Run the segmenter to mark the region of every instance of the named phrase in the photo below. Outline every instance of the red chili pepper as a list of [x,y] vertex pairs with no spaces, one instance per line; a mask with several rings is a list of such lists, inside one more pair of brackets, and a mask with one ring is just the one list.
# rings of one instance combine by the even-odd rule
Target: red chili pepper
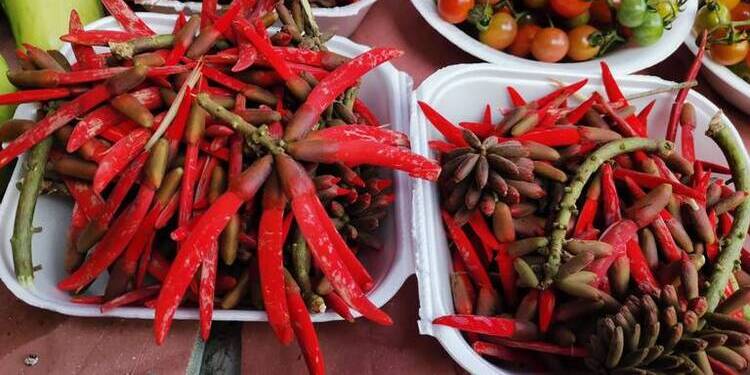
[[556,299],[555,294],[553,289],[549,288],[542,290],[539,294],[538,300],[539,318],[539,328],[542,333],[546,333],[551,325],[556,303]]
[[455,221],[449,213],[441,210],[441,214],[450,238],[453,240],[456,250],[461,256],[474,282],[481,287],[494,290],[491,280],[473,245],[460,226]]
[[206,66],[202,70],[203,76],[233,90],[241,93],[252,100],[271,105],[276,104],[276,100],[275,96],[256,86],[238,80],[227,75],[216,69]]
[[308,312],[307,307],[301,295],[300,288],[289,273],[286,270],[282,275],[284,278],[286,289],[285,293],[293,328],[307,365],[309,373],[317,375],[325,373],[324,363],[317,336]]
[[[99,55],[94,51],[93,47],[73,43],[72,48],[73,52],[79,65],[80,69],[100,69],[106,67],[106,60]],[[82,22],[76,10],[72,8],[69,19],[69,32],[72,33],[84,31]]]
[[515,305],[517,298],[517,292],[516,283],[517,275],[513,263],[514,260],[508,252],[508,244],[501,244],[498,250],[498,254],[495,259],[498,265],[500,275],[501,283],[506,301],[511,305]]
[[[629,104],[619,87],[609,67],[605,61],[600,62],[602,74],[602,80],[608,97],[611,102],[621,104],[625,106]],[[631,115],[624,119],[631,129],[632,129],[640,136],[645,136],[647,130],[635,115]],[[611,109],[610,105],[602,100],[600,104]],[[607,113],[611,111],[608,108]]]
[[178,226],[183,227],[187,225],[190,220],[193,210],[193,204],[195,197],[195,185],[198,178],[198,146],[188,143],[186,150],[184,166],[185,166],[182,183],[182,188],[180,192],[180,197],[178,219]]
[[711,162],[702,160],[696,160],[696,163],[701,166],[706,170],[714,173],[727,175],[731,175],[731,169],[725,166]]
[[567,346],[559,346],[557,345],[539,341],[519,341],[502,338],[494,338],[493,341],[496,341],[498,344],[513,348],[522,349],[532,351],[559,355],[571,357],[579,357],[584,358],[589,356],[588,352],[585,347]]
[[487,260],[493,259],[494,253],[498,251],[500,247],[500,245],[493,233],[489,228],[482,213],[478,210],[476,210],[470,217],[468,222],[474,232],[480,240],[484,248]]
[[323,296],[323,297],[327,307],[329,307],[345,320],[351,323],[354,323],[354,318],[349,307],[343,299],[335,292],[332,292]]
[[90,305],[101,305],[104,301],[104,297],[100,295],[75,295],[70,298],[71,303]]
[[92,220],[99,217],[104,209],[105,203],[100,196],[94,193],[90,185],[82,181],[70,179],[64,179],[64,182],[69,192],[75,201],[79,208],[88,219]]
[[384,62],[400,56],[404,53],[396,49],[380,48],[375,48],[358,56],[337,68],[317,84],[306,100],[299,108],[287,126],[285,136],[285,141],[292,141],[300,139],[309,132],[318,121],[322,112],[342,93],[368,72]]
[[122,253],[134,235],[140,223],[146,214],[155,192],[153,187],[143,184],[140,189],[138,195],[133,202],[114,223],[102,239],[91,256],[72,274],[57,284],[59,288],[66,291],[74,291],[88,284],[111,265]]
[[581,143],[582,138],[578,128],[573,126],[568,126],[564,127],[557,127],[531,131],[516,138],[521,141],[534,142],[553,147],[567,146]]
[[[174,33],[175,37],[173,47],[165,61],[165,66],[174,65],[178,63],[185,54],[188,48],[193,42],[195,38],[195,33],[200,27],[197,19],[193,18],[180,30]],[[205,21],[202,18],[201,22]]]
[[673,181],[667,178],[651,175],[645,173],[622,168],[616,168],[614,171],[614,177],[623,180],[627,177],[631,178],[640,186],[648,188],[654,188],[659,185],[664,184],[668,184],[672,185],[674,193],[686,197],[695,199],[699,202],[705,202],[705,195],[700,193],[700,192],[681,183]]
[[527,104],[527,102],[517,90],[512,86],[507,86],[507,88],[506,88],[512,104],[515,107],[519,107],[523,106]]
[[434,140],[432,140],[428,142],[428,144],[429,148],[434,151],[438,153],[447,153],[459,147],[455,145],[454,144],[442,141]]
[[482,123],[487,127],[491,128],[493,124],[492,115],[492,108],[490,104],[486,104],[482,119]]
[[601,193],[605,226],[609,226],[621,220],[622,216],[620,206],[620,199],[618,195],[614,180],[612,166],[606,162],[601,168]]
[[205,208],[208,204],[208,193],[210,180],[214,170],[217,166],[218,162],[215,158],[209,156],[205,159],[198,181],[195,191],[195,195],[193,203],[193,210]]
[[136,272],[134,284],[135,288],[141,288],[143,285],[147,271],[147,267],[151,260],[154,240],[155,236],[155,231],[149,239],[144,249],[140,259],[138,265]]
[[535,372],[543,373],[547,371],[547,368],[541,364],[539,360],[529,353],[524,351],[516,350],[497,344],[481,341],[477,341],[472,344],[473,349],[478,353],[482,355],[489,356],[505,361],[513,363],[518,363],[529,367],[529,369]]
[[732,215],[727,212],[718,216],[719,222],[719,237],[722,238],[728,236],[732,225],[734,220]]
[[407,135],[403,133],[379,127],[360,125],[340,125],[338,126],[330,127],[312,132],[305,137],[305,141],[314,140],[343,142],[360,140],[381,143],[386,145],[404,147],[409,147],[410,143]]
[[462,122],[458,124],[462,128],[469,130],[481,138],[485,138],[491,136],[494,129],[492,125],[488,125],[484,123],[470,122]]
[[297,159],[313,162],[332,163],[340,162],[350,167],[355,167],[363,164],[386,167],[407,172],[410,176],[435,181],[439,175],[441,168],[437,163],[403,148],[385,145],[367,140],[338,141],[302,140],[289,145],[288,152]]
[[135,14],[123,0],[102,0],[102,3],[107,10],[118,22],[125,30],[134,33],[144,36],[154,35],[155,33],[146,23]]
[[218,0],[203,0],[201,8],[201,28],[203,28],[214,22],[217,17],[216,12],[218,5]]
[[93,180],[93,185],[94,191],[99,193],[103,191],[113,179],[119,175],[128,165],[129,163],[139,155],[139,151],[142,150],[151,135],[149,131],[145,129],[138,129],[129,134],[128,136],[111,147],[108,153],[104,156],[100,162]]
[[215,285],[218,262],[218,241],[214,241],[207,250],[204,258],[202,262],[199,283],[199,303],[200,331],[202,339],[206,342],[210,335],[214,305]]
[[575,225],[574,230],[574,237],[578,238],[582,234],[592,228],[598,210],[601,193],[601,177],[597,176],[590,184],[585,201]]
[[49,89],[26,90],[0,95],[0,105],[9,105],[43,101],[50,101],[52,100],[66,98],[70,96],[80,94],[86,90],[77,88],[51,88]]
[[254,64],[257,60],[258,56],[258,52],[256,48],[251,44],[243,34],[239,33],[236,37],[238,44],[238,58],[236,63],[231,69],[232,72],[239,72],[244,70],[248,68]]
[[708,355],[708,360],[711,368],[714,373],[718,375],[739,375],[740,373],[733,368],[726,364]]
[[[665,138],[669,141],[674,142],[677,134],[677,124],[681,117],[685,101],[690,91],[690,87],[687,87],[680,89],[670,110],[670,117],[667,126]],[[707,31],[704,31],[701,36],[701,40],[695,57],[686,77],[686,82],[694,81],[696,79],[702,65],[703,55],[704,57],[708,39],[708,35]]]
[[109,42],[126,42],[140,37],[140,35],[126,31],[110,30],[86,30],[69,33],[60,37],[60,40],[74,44],[85,46],[107,46]]
[[276,176],[272,175],[266,184],[263,197],[263,209],[260,220],[258,235],[258,261],[260,274],[261,288],[265,309],[268,315],[269,323],[277,337],[282,344],[287,345],[293,340],[293,333],[290,321],[289,312],[284,294],[283,249],[283,238],[282,225],[286,199],[278,184]]
[[629,260],[631,274],[638,287],[643,291],[650,294],[654,292],[658,292],[660,288],[646,260],[642,250],[637,240],[633,239],[627,243],[627,256]]
[[[719,254],[719,241],[714,241],[710,244],[706,244],[705,248],[707,260],[712,263],[714,263]],[[715,233],[717,226],[718,222],[718,218],[715,211],[712,208],[708,213],[709,221]]]
[[135,68],[133,72],[129,71],[120,76],[116,77],[104,84],[100,84],[69,102],[63,104],[54,112],[47,116],[34,127],[8,144],[6,148],[0,151],[0,168],[4,167],[11,161],[71,121],[112,97],[130,89],[143,80],[133,81],[134,75],[140,75],[145,71]]
[[595,102],[596,98],[593,96],[589,97],[589,98],[567,114],[566,119],[569,123],[573,124],[577,124],[585,115],[592,107]]
[[513,319],[498,317],[489,317],[473,315],[445,315],[437,318],[433,320],[432,324],[446,326],[458,329],[462,331],[482,334],[500,338],[505,338],[526,337],[534,335],[536,328],[531,323]]
[[645,106],[637,116],[638,121],[642,124],[644,136],[648,136],[648,118],[654,107],[657,100],[652,100]]
[[176,21],[171,34],[175,34],[181,30],[187,22],[187,19],[185,15],[185,12],[186,11],[182,10],[178,12]]
[[[80,148],[86,142],[102,132],[106,128],[122,122],[126,120],[125,116],[110,106],[103,106],[91,112],[76,124],[66,146],[67,152],[74,152]],[[130,94],[134,97],[143,105],[150,110],[160,107],[163,103],[158,89],[153,87],[136,91]]]
[[609,256],[597,259],[589,265],[588,269],[596,274],[598,278],[600,288],[602,287],[608,271],[615,259],[626,254],[626,245],[637,233],[638,227],[633,221],[627,220],[619,220],[608,227],[604,232],[599,240],[609,244],[613,247],[613,252]]
[[337,245],[344,243],[343,239],[333,240],[330,235],[341,238],[317,197],[314,185],[304,168],[288,156],[281,154],[276,156],[276,165],[287,196],[291,199],[292,209],[300,230],[310,246],[313,258],[335,289],[346,302],[369,319],[379,324],[388,325],[392,324],[390,317],[371,303],[364,294],[342,259],[342,254],[349,248],[337,249]]
[[427,103],[419,101],[418,104],[427,118],[433,125],[445,138],[449,142],[457,146],[463,147],[468,145],[464,139],[460,128],[453,124],[430,106]]
[[683,157],[691,162],[695,162],[695,148],[693,134],[696,127],[695,110],[692,105],[684,106],[684,104],[680,118],[681,132],[681,153]]
[[176,148],[180,140],[182,140],[193,103],[192,89],[188,86],[186,86],[185,95],[179,106],[176,116],[164,134],[164,137],[170,141],[172,148]]
[[357,114],[363,119],[365,123],[371,126],[380,127],[381,123],[371,110],[361,99],[357,98],[354,102],[353,111]]
[[164,281],[156,306],[154,329],[157,344],[161,345],[164,341],[172,322],[173,316],[205,255],[206,250],[214,243],[234,213],[241,207],[244,202],[253,198],[258,190],[266,180],[271,170],[271,156],[266,156],[256,161],[240,176],[230,183],[229,190],[215,201],[203,215],[198,218],[189,236],[181,243],[181,247]]
[[144,301],[156,295],[159,291],[161,287],[160,285],[152,285],[143,288],[131,291],[111,300],[108,301],[100,306],[100,311],[104,314],[116,308]]

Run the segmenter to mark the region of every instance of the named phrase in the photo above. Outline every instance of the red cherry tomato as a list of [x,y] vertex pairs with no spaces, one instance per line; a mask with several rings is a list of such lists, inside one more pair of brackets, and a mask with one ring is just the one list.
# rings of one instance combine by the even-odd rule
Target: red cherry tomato
[[555,13],[559,15],[564,18],[572,18],[577,16],[581,14],[590,8],[592,4],[591,0],[550,0],[549,4]]
[[537,60],[545,62],[557,62],[565,57],[569,49],[569,40],[567,35],[563,30],[553,27],[548,27],[538,31],[533,40],[531,48],[531,53]]
[[[731,13],[731,17],[732,21],[745,21],[750,19],[750,3],[741,2],[732,9]],[[744,30],[750,30],[750,26],[742,26],[737,29]]]
[[463,23],[467,18],[470,11],[475,5],[475,0],[438,0],[437,7],[438,5],[438,11],[442,19],[453,24]]
[[612,11],[606,0],[594,0],[591,4],[590,10],[592,21],[598,24],[603,25],[610,25],[613,21],[613,16]]
[[529,55],[531,51],[531,45],[536,34],[541,28],[535,24],[524,24],[519,27],[516,37],[513,42],[508,48],[508,52],[516,56],[525,57]]

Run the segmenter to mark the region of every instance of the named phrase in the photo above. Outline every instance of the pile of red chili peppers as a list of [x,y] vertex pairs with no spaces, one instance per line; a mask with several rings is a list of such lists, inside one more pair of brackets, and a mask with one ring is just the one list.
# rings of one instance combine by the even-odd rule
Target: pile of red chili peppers
[[[595,92],[588,98],[576,93],[587,83],[583,81],[562,87],[539,99],[527,101],[514,87],[507,87],[512,104],[499,122],[493,122],[489,108],[481,121],[453,124],[425,103],[420,103],[424,114],[445,139],[430,141],[431,148],[440,158],[444,168],[439,180],[443,221],[452,252],[451,284],[455,314],[436,318],[433,323],[460,329],[475,350],[483,356],[532,371],[564,372],[584,368],[603,373],[656,373],[698,368],[699,373],[739,373],[748,369],[750,344],[743,308],[750,300],[750,252],[742,249],[748,222],[748,189],[742,144],[728,144],[719,115],[713,119],[708,134],[722,148],[730,167],[696,159],[693,135],[696,126],[695,109],[686,101],[688,88],[681,88],[674,105],[664,141],[649,138],[649,116],[655,100],[638,112],[623,93],[604,62],[601,74],[607,97]],[[660,316],[662,333],[650,331],[654,340],[666,340],[674,346],[655,346],[656,341],[643,343],[649,329],[638,321],[643,298],[677,303]],[[742,327],[728,350],[724,340],[709,342],[712,333],[727,334],[715,327]],[[619,134],[606,140],[590,139],[591,128],[611,130]],[[701,60],[700,53],[685,80],[695,81]],[[533,165],[533,176],[525,177],[515,169]],[[711,328],[699,329],[698,319],[709,319]],[[464,191],[456,206],[455,190]],[[680,131],[679,147],[672,144]],[[580,104],[568,107],[575,97]],[[689,355],[702,352],[700,359]]]
[[[53,139],[45,179],[61,185],[74,202],[65,267],[70,273],[57,287],[72,294],[75,302],[101,305],[102,312],[127,304],[155,308],[154,334],[159,345],[165,340],[176,310],[181,306],[199,306],[202,337],[208,338],[215,301],[227,310],[237,306],[264,309],[279,340],[287,346],[296,335],[311,373],[324,373],[324,365],[309,312],[323,312],[328,306],[347,320],[354,320],[349,308],[382,325],[392,325],[390,317],[366,298],[376,283],[354,252],[378,247],[377,230],[394,199],[390,178],[382,177],[383,168],[402,170],[415,177],[436,180],[441,170],[437,163],[410,152],[407,136],[383,126],[357,95],[360,79],[372,69],[403,53],[383,47],[350,59],[327,50],[317,31],[289,16],[289,10],[275,1],[235,0],[221,16],[211,6],[187,20],[181,13],[171,34],[158,35],[120,0],[102,1],[124,30],[83,30],[75,12],[71,14],[70,31],[60,39],[71,43],[77,61],[70,63],[58,53],[29,46],[17,52],[24,70],[9,72],[9,78],[23,91],[0,96],[0,104],[43,102],[47,115],[37,122],[14,120],[2,127],[2,140],[9,143],[0,153],[0,168],[25,152]],[[108,271],[109,275],[105,295],[84,295],[88,287]],[[267,27],[279,18],[285,27],[269,37]],[[109,47],[109,52],[98,53],[96,46]]]

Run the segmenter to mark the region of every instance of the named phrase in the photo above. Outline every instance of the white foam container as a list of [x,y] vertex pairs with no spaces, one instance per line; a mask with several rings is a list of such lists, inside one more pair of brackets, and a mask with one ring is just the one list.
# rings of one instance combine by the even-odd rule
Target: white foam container
[[[580,74],[546,69],[520,70],[488,64],[472,64],[451,66],[438,71],[425,80],[415,93],[412,105],[412,126],[410,134],[414,151],[425,156],[436,157],[428,148],[428,140],[442,139],[415,104],[417,100],[427,102],[455,124],[461,121],[477,121],[481,118],[486,104],[492,104],[494,119],[500,119],[500,108],[507,108],[511,105],[505,87],[511,84],[528,99],[540,97],[554,88],[550,81],[551,76],[568,84],[587,77],[590,83],[580,92],[587,94],[594,90],[604,93],[598,70],[588,74]],[[458,330],[443,326],[438,326],[431,323],[437,317],[454,313],[449,276],[451,268],[451,258],[439,211],[440,202],[436,185],[423,181],[414,181],[413,222],[416,273],[419,284],[420,311],[418,324],[420,333],[437,338],[446,350],[464,369],[473,374],[509,374],[513,372],[488,362],[474,351]],[[697,156],[702,159],[717,162],[725,162],[720,149],[704,134],[709,120],[719,109],[707,99],[692,90],[687,100],[695,105],[697,119],[696,140]],[[626,95],[669,86],[674,83],[654,77],[633,75],[619,77],[618,81]],[[660,138],[664,136],[664,127],[668,119],[670,107],[673,101],[673,94],[660,94],[650,118],[650,134]],[[641,109],[651,99],[640,99],[632,103]],[[733,135],[742,143],[738,132],[732,127]]]
[[[73,316],[140,318],[153,319],[153,310],[139,307],[122,307],[102,315],[98,306],[89,306],[72,303],[68,294],[57,289],[55,285],[67,275],[63,269],[64,245],[72,207],[70,202],[41,196],[36,207],[35,226],[43,228],[42,232],[33,236],[33,250],[34,264],[43,266],[41,270],[35,273],[34,287],[26,289],[15,280],[10,241],[18,198],[18,190],[13,188],[20,178],[20,167],[16,167],[8,190],[0,206],[0,278],[15,296],[33,306]],[[383,226],[384,248],[379,252],[366,252],[363,261],[375,280],[375,287],[368,295],[375,305],[382,306],[394,296],[405,280],[414,270],[410,233],[406,230],[410,223],[411,180],[404,173],[394,173],[394,191],[396,195],[396,203]],[[398,71],[390,64],[383,64],[364,78],[360,95],[382,122],[391,124],[392,129],[406,133],[409,129],[409,100],[412,90],[412,80],[407,74]],[[217,310],[213,313],[216,320],[246,321],[266,321],[266,312],[245,310]],[[171,32],[176,15],[141,13],[138,15],[158,33]],[[332,50],[347,56],[356,56],[369,48],[340,37],[335,37],[327,44]],[[88,25],[86,29],[119,29],[116,21],[110,16]],[[180,308],[176,314],[176,319],[198,319],[198,313],[195,308]],[[34,118],[35,107],[31,105],[21,105],[16,112],[16,118]],[[313,314],[313,320],[319,322],[341,319],[336,313]],[[102,294],[107,276],[102,276],[90,289],[91,294]],[[60,51],[72,61],[73,57],[70,45],[65,45]]]
[[[376,0],[359,0],[351,4],[345,6],[330,8],[313,8],[313,13],[319,26],[322,31],[329,32],[342,36],[347,37],[354,33]],[[193,14],[200,13],[202,5],[200,2],[183,2],[172,0],[135,0],[136,4],[142,5],[148,10],[153,12],[170,13],[176,13],[183,11],[189,14]]]
[[[724,98],[730,102],[739,109],[747,114],[750,114],[750,84],[735,74],[725,66],[718,64],[712,60],[708,51],[704,56],[702,73],[712,87]],[[693,54],[697,54],[698,48],[696,44],[696,37],[691,33],[684,42]]]
[[[464,51],[487,62],[532,70],[543,69],[553,69],[564,71],[584,73],[598,71],[600,58],[584,62],[570,63],[548,63],[517,57],[511,54],[496,50],[484,44],[467,34],[456,26],[443,20],[438,13],[435,0],[411,0],[415,7],[430,25],[447,39]],[[689,34],[697,11],[698,0],[687,0],[683,11],[673,23],[671,30],[665,30],[664,34],[658,42],[650,46],[642,47],[629,45],[606,54],[605,58],[614,73],[623,74],[630,74],[652,66],[666,59],[678,48]]]

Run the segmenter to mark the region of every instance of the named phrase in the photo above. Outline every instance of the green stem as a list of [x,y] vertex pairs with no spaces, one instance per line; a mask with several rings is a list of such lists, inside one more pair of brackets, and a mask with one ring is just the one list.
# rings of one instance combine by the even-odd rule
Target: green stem
[[125,42],[110,42],[109,46],[113,54],[124,59],[131,59],[133,56],[143,52],[151,51],[160,49],[171,48],[174,42],[174,35],[170,34],[163,34],[140,38]]
[[[750,200],[746,200],[735,210],[733,223],[729,234],[720,241],[721,250],[714,271],[710,279],[710,283],[706,295],[709,312],[713,312],[719,303],[724,290],[734,269],[735,264],[739,259],[746,234],[750,225]],[[706,135],[713,139],[722,151],[731,169],[734,184],[737,191],[750,192],[750,172],[747,162],[747,154],[742,143],[738,142],[731,130],[721,119],[722,115],[720,111],[711,120]]]
[[318,26],[314,16],[312,10],[309,0],[300,0],[303,12],[306,25],[305,29],[309,32],[315,44],[320,50],[324,50],[324,44],[321,39],[321,34]]
[[313,292],[311,279],[309,272],[311,268],[311,256],[305,240],[301,233],[297,233],[294,243],[292,245],[292,265],[296,280],[300,288],[309,310],[315,313],[325,312],[325,304],[322,298]]
[[258,128],[247,122],[240,116],[223,107],[222,105],[211,99],[210,95],[206,93],[202,93],[197,96],[197,103],[214,117],[225,122],[245,137],[250,142],[263,146],[269,151],[274,154],[283,153],[283,149],[270,135],[266,126]]
[[569,222],[576,209],[576,203],[588,181],[603,163],[619,155],[641,150],[652,152],[658,152],[666,156],[675,148],[671,142],[654,140],[643,138],[625,138],[610,142],[601,147],[591,154],[579,168],[576,175],[565,189],[565,193],[560,202],[549,243],[549,254],[544,268],[545,272],[545,278],[542,284],[543,289],[551,285],[560,267],[562,255],[562,250]]
[[49,137],[42,142],[32,148],[24,164],[25,175],[21,187],[14,223],[13,234],[10,240],[13,254],[14,266],[17,280],[25,287],[29,287],[33,285],[34,274],[32,256],[32,236],[35,231],[33,221],[36,203],[42,187],[47,159],[53,143],[53,139]]

